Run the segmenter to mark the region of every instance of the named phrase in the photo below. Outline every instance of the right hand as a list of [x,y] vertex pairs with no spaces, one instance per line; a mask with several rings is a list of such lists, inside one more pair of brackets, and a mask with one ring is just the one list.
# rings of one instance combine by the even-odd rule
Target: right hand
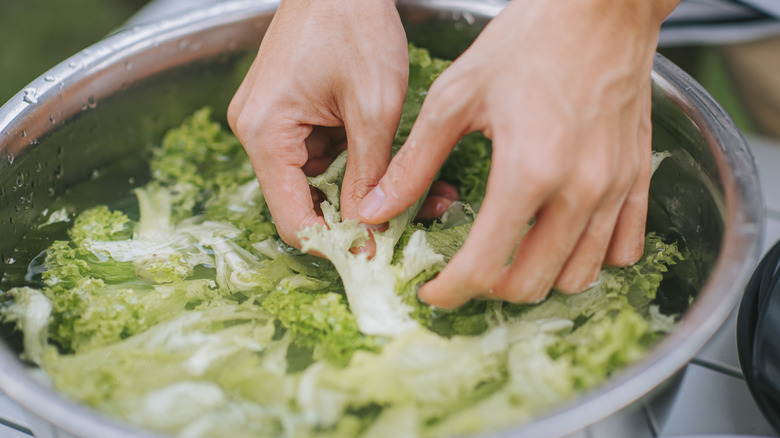
[[281,238],[290,245],[301,247],[296,232],[324,221],[316,214],[306,176],[320,174],[344,146],[350,151],[341,193],[342,219],[358,219],[357,204],[378,183],[390,160],[392,143],[399,122],[408,82],[408,50],[405,34],[393,0],[283,0],[263,39],[257,56],[228,109],[228,123],[247,151]]

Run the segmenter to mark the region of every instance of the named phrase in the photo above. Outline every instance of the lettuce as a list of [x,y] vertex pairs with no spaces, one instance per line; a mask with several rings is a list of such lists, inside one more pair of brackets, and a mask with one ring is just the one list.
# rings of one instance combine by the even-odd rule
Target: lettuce
[[[420,202],[390,222],[387,231],[374,233],[377,251],[373,257],[352,250],[370,237],[356,221],[341,221],[338,202],[347,155],[340,155],[326,172],[308,181],[328,198],[321,206],[327,226],[300,231],[304,249],[324,255],[326,260],[292,249],[279,239],[261,191],[239,142],[202,108],[169,132],[151,155],[151,179],[118,205],[138,204],[137,211],[120,212],[101,204],[80,212],[64,207],[46,221],[51,237],[60,229],[68,231],[26,254],[44,253],[43,274],[7,289],[0,315],[22,333],[22,358],[41,367],[53,387],[70,398],[126,422],[175,436],[280,436],[303,437],[388,436],[450,436],[501,430],[528,420],[581,394],[643,357],[661,337],[674,329],[677,315],[661,314],[657,293],[668,268],[684,259],[676,245],[649,233],[643,259],[630,268],[604,268],[595,287],[579,295],[566,295],[553,291],[544,302],[533,305],[474,300],[455,311],[437,310],[416,299],[417,286],[436,275],[464,243],[484,192],[491,144],[480,136],[469,136],[457,146],[441,170],[441,178],[457,185],[465,203],[455,203],[440,221],[426,224],[412,223]],[[431,58],[425,50],[410,47],[410,87],[394,146],[403,145],[430,84],[449,62]]]

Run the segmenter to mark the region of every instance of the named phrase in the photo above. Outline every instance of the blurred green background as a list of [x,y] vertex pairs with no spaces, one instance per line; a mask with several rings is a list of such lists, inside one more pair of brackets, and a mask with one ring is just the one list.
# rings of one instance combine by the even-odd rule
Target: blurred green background
[[[5,102],[22,89],[30,82],[61,61],[103,38],[146,4],[150,0],[0,0],[0,104]],[[692,74],[726,109],[741,129],[747,132],[752,131],[752,125],[714,49],[692,50],[681,48],[660,51]]]
[[4,103],[33,80],[58,63],[104,37],[119,26],[145,4],[149,0],[0,0],[0,103]]

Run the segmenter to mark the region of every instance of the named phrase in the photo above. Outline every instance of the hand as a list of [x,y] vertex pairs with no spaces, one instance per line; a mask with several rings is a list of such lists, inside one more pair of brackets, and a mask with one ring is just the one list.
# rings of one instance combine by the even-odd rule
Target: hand
[[[499,298],[515,302],[535,302],[545,298],[552,286],[569,293],[582,292],[597,280],[602,264],[629,265],[642,255],[651,166],[651,72],[660,24],[677,1],[531,0],[511,2],[484,30],[471,47],[434,82],[406,144],[393,159],[379,185],[360,203],[360,218],[367,223],[380,223],[401,212],[420,197],[457,141],[468,132],[480,131],[493,140],[493,155],[486,196],[467,242],[438,277],[421,287],[420,298],[442,308],[454,308],[475,297]],[[525,235],[526,226],[533,217],[535,223]]]
[[281,3],[261,44],[258,55],[228,109],[228,122],[246,149],[281,237],[288,244],[300,247],[296,233],[300,229],[324,222],[316,213],[306,176],[320,174],[345,146],[349,151],[341,198],[341,212],[344,219],[357,219],[357,204],[383,175],[390,160],[392,142],[399,122],[408,82],[408,52],[405,34],[393,0],[286,0]]

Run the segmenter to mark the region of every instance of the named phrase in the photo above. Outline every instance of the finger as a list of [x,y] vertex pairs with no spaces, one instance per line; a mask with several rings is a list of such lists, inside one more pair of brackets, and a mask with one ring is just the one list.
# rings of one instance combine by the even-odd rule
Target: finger
[[[479,214],[464,245],[436,278],[422,286],[418,296],[424,301],[442,308],[455,308],[493,288],[503,273],[508,259],[517,242],[523,234],[530,219],[539,206],[540,201],[548,195],[541,189],[545,185],[524,184],[515,170],[497,166],[490,172],[487,193]],[[494,159],[500,159],[498,150],[494,148]]]
[[418,220],[427,220],[440,218],[450,206],[455,201],[459,200],[458,190],[453,185],[440,181],[434,181],[429,189],[428,194],[419,211],[416,218]]
[[642,256],[644,249],[644,243],[651,171],[650,159],[642,160],[642,167],[635,183],[630,190],[620,212],[604,262],[605,264],[613,266],[628,266],[637,262]]
[[417,214],[416,219],[419,220],[427,220],[440,218],[453,202],[453,199],[447,197],[436,195],[428,195]]
[[605,264],[615,266],[627,266],[637,262],[642,256],[644,249],[649,190],[652,173],[651,116],[651,94],[649,88],[642,95],[642,100],[639,104],[640,111],[639,125],[636,132],[636,143],[638,150],[638,173],[622,207],[605,259]]
[[411,206],[425,193],[442,164],[458,140],[469,131],[466,121],[469,114],[465,102],[472,100],[449,89],[442,91],[441,80],[447,71],[432,86],[405,144],[393,158],[378,185],[360,203],[358,212],[361,219],[367,223],[383,223],[396,216]]
[[284,123],[267,124],[267,126],[277,126],[277,130],[268,130],[265,134],[254,137],[256,142],[248,143],[247,151],[280,237],[288,244],[300,248],[300,242],[297,236],[297,231],[325,222],[315,213],[310,187],[302,168],[307,160],[307,152],[304,142],[312,128],[304,126],[289,126],[284,129]]
[[393,97],[380,107],[375,107],[376,114],[371,114],[369,109],[355,110],[349,113],[349,117],[345,121],[347,141],[347,162],[341,192],[341,210],[343,219],[359,219],[358,210],[358,205],[370,190],[377,186],[380,178],[384,175],[390,161],[393,141],[400,119],[403,99],[399,89],[399,95]]
[[600,209],[592,216],[571,255],[564,265],[554,283],[555,288],[565,293],[577,293],[587,290],[597,282],[620,210],[621,203],[613,203],[613,205]]
[[518,245],[511,265],[506,270],[493,291],[493,296],[513,302],[538,302],[547,296],[564,264],[574,249],[580,236],[585,228],[590,212],[590,207],[572,198],[559,197],[546,206],[538,213],[534,224]]
[[452,201],[456,201],[460,199],[458,191],[456,187],[451,184],[445,182],[440,180],[437,180],[432,183],[428,193],[429,196],[440,196],[451,200]]

